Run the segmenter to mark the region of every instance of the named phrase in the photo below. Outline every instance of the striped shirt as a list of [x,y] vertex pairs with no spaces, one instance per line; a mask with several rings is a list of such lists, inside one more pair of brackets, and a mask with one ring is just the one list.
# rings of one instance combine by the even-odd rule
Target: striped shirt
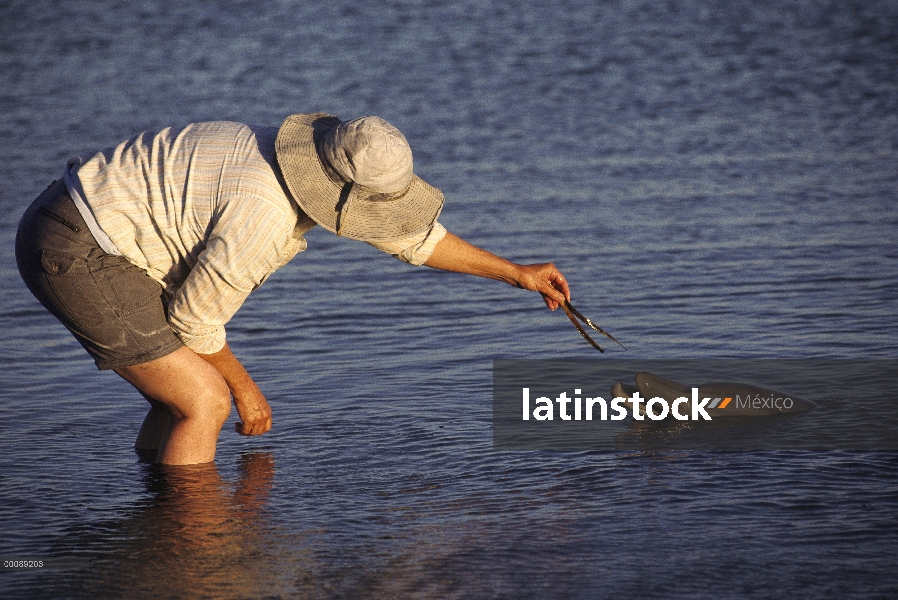
[[[225,344],[225,325],[253,290],[307,246],[303,235],[316,225],[291,198],[277,165],[274,144],[278,128],[253,127],[231,122],[208,122],[140,134],[114,148],[104,149],[86,160],[71,159],[64,176],[69,192],[101,247],[108,253],[122,255],[163,286],[170,325],[183,342],[194,351],[205,354],[217,353]],[[398,241],[370,243],[377,248],[411,264],[424,264],[446,232],[437,222],[430,231]]]

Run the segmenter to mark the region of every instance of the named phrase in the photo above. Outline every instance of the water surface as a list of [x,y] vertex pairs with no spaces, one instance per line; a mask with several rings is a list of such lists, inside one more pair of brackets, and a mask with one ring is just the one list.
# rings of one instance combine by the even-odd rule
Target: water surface
[[[892,2],[545,2],[541,3],[7,2],[0,6],[0,303],[0,485],[0,556],[86,556],[91,566],[67,571],[0,572],[3,597],[609,597],[884,597],[898,593],[898,461],[894,453],[820,452],[499,452],[491,449],[491,366],[493,358],[897,358],[898,294],[898,142],[898,7]],[[441,222],[461,236],[519,262],[554,260],[572,283],[575,305],[626,344],[631,353],[595,354],[560,313],[549,313],[529,294],[498,283],[408,267],[367,246],[313,230],[307,250],[255,292],[229,326],[229,342],[269,397],[276,427],[262,438],[242,439],[225,426],[214,467],[165,469],[140,463],[130,449],[144,412],[143,401],[111,373],[99,373],[71,336],[31,298],[14,269],[14,229],[26,205],[61,171],[67,157],[117,143],[137,132],[214,118],[277,125],[288,113],[324,110],[346,118],[376,113],[402,129],[414,149],[417,172],[448,196]]]

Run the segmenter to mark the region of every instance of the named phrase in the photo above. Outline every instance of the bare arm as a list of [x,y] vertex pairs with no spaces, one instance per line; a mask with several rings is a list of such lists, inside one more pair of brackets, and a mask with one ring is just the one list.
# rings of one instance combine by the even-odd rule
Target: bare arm
[[448,271],[464,273],[503,281],[513,286],[539,292],[550,309],[555,310],[566,300],[570,299],[569,287],[562,273],[551,263],[521,265],[514,263],[471,244],[447,231],[446,236],[437,244],[431,256],[424,264],[430,267]]
[[221,350],[213,354],[199,354],[199,356],[216,368],[225,380],[230,390],[241,421],[235,424],[236,431],[243,435],[260,435],[270,430],[272,425],[272,411],[260,389],[226,344]]

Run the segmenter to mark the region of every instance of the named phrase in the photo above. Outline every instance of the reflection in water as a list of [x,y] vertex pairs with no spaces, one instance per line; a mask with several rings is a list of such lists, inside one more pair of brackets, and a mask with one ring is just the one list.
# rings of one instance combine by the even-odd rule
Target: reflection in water
[[[864,512],[863,506],[890,502],[884,483],[895,479],[894,455],[837,461],[802,452],[794,462],[769,453],[649,453],[634,451],[631,455],[592,453],[503,453],[503,467],[497,468],[498,455],[475,457],[455,475],[437,473],[417,479],[379,477],[339,492],[323,493],[321,482],[334,477],[310,475],[309,467],[279,473],[277,493],[273,494],[274,461],[268,452],[241,457],[235,483],[220,475],[214,464],[193,467],[147,466],[143,472],[147,498],[133,505],[124,519],[78,524],[64,544],[79,550],[91,547],[91,566],[76,577],[69,572],[23,573],[16,591],[40,589],[42,597],[185,598],[295,598],[652,597],[662,588],[691,597],[717,597],[696,592],[724,588],[730,581],[724,571],[682,570],[682,538],[697,540],[703,553],[743,554],[766,565],[791,564],[791,547],[754,546],[746,552],[742,540],[784,528],[798,514],[803,526],[790,532],[801,543],[840,543],[841,524],[830,520],[818,490],[811,496],[793,487],[792,474],[804,480],[835,469],[856,486],[839,507],[856,513],[858,527],[871,532],[883,530],[890,514]],[[766,525],[744,518],[746,510],[770,497],[756,492],[768,489],[780,490],[780,504]],[[632,568],[651,554],[660,579],[646,579],[644,571]],[[707,527],[708,509],[704,499],[721,495],[727,500],[712,509],[717,529]],[[621,590],[627,594],[583,595],[583,590]],[[888,561],[891,537],[886,533],[879,547]],[[812,554],[795,568],[810,568],[817,558]],[[674,522],[679,529],[677,537],[665,534]],[[856,467],[874,464],[876,470],[866,474]],[[287,504],[278,499],[293,491]]]
[[[85,596],[199,598],[242,598],[275,597],[329,598],[457,597],[489,596],[531,577],[541,580],[541,573],[529,573],[525,557],[534,540],[518,541],[487,515],[515,506],[525,514],[562,511],[570,517],[583,511],[578,502],[550,487],[541,493],[523,492],[514,500],[489,494],[451,496],[448,501],[419,499],[443,484],[401,491],[411,495],[397,506],[388,493],[383,495],[384,506],[375,506],[372,517],[381,523],[385,534],[361,541],[338,526],[332,531],[277,532],[277,515],[268,507],[275,471],[272,453],[250,453],[239,458],[237,483],[231,484],[221,476],[215,463],[184,466],[147,464],[143,480],[150,499],[122,522],[111,524],[100,536],[100,544],[114,551],[91,564],[91,578],[80,583]],[[534,515],[526,517],[550,544],[582,542],[568,521]],[[498,546],[508,562],[502,572],[485,568]],[[443,517],[400,534],[405,524],[426,515]],[[566,564],[579,561],[557,557],[563,564],[555,564],[547,557],[543,566],[562,573]],[[321,553],[320,537],[329,540]]]
[[123,528],[127,543],[120,545],[118,551],[123,553],[105,575],[106,582],[122,597],[132,597],[149,592],[158,597],[261,596],[271,591],[271,581],[261,576],[257,559],[264,554],[264,536],[261,531],[274,476],[274,459],[270,453],[254,453],[241,456],[238,462],[238,479],[233,487],[221,478],[215,463],[188,466],[148,465],[144,480],[151,497],[149,505],[126,521]]

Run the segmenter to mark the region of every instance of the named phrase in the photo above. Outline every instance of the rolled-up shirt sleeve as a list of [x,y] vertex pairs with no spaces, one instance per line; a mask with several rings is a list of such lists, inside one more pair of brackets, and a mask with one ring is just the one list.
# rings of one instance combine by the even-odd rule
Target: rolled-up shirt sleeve
[[296,218],[260,200],[247,200],[229,203],[219,218],[189,275],[174,295],[169,305],[169,323],[184,344],[197,353],[212,354],[222,349],[226,339],[224,326],[244,302],[249,293],[255,289],[276,269],[292,257],[289,243],[293,236]]
[[384,252],[392,255],[396,258],[412,265],[422,265],[430,258],[437,243],[445,237],[447,230],[438,222],[434,222],[433,226],[429,231],[402,239],[388,242],[367,242],[373,246]]

